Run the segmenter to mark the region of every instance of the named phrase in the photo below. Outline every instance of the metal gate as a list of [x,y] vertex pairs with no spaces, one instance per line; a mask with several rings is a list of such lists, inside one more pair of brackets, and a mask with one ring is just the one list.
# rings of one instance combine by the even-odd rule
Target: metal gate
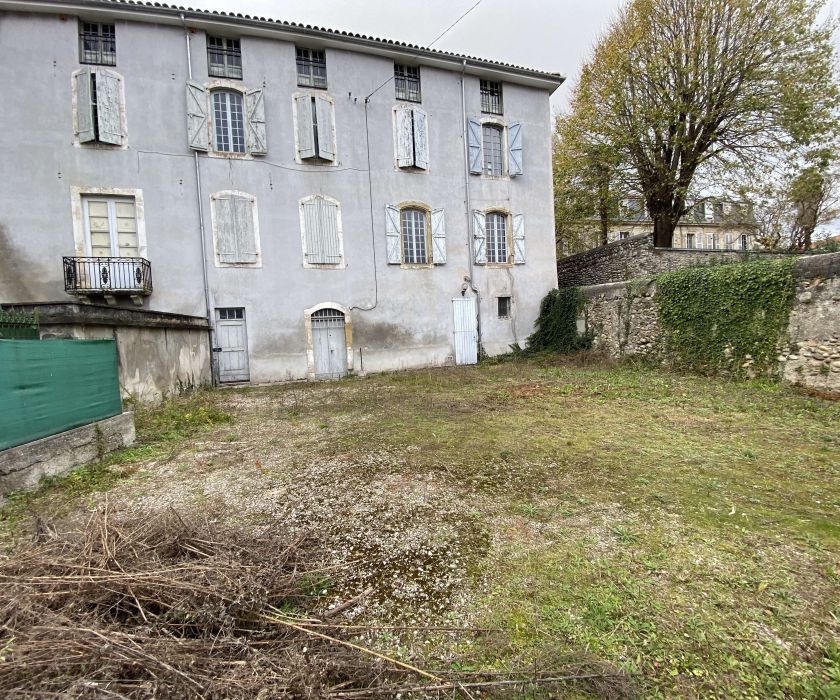
[[232,382],[249,381],[248,350],[244,308],[221,308],[216,310],[217,320],[215,335],[219,353],[219,382]]
[[478,345],[477,322],[476,302],[474,297],[457,297],[452,299],[453,305],[454,335],[455,357],[456,364],[476,364],[478,357]]
[[345,332],[345,316],[341,311],[329,308],[316,311],[311,316],[311,322],[315,379],[335,379],[347,375],[347,346]]

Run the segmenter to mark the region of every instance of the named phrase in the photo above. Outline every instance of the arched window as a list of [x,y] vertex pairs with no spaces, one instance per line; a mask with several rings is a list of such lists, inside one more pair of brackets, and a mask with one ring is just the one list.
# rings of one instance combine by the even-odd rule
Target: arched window
[[242,153],[246,152],[243,107],[243,95],[239,92],[228,90],[221,90],[212,92],[214,128],[214,147],[216,151]]
[[486,216],[486,258],[488,263],[492,263],[503,264],[508,262],[507,219],[507,215],[500,212],[489,212]]
[[428,264],[427,225],[427,212],[419,208],[405,208],[400,211],[402,249],[403,253],[403,262],[407,264]]

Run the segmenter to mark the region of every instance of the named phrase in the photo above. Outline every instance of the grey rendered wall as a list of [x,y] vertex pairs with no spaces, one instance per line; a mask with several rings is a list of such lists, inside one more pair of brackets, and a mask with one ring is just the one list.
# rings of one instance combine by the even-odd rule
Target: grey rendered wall
[[[329,93],[335,100],[338,163],[334,167],[295,164],[291,96],[297,91],[293,43],[242,36],[244,86],[265,89],[268,155],[247,159],[199,156],[212,307],[246,307],[252,381],[268,381],[304,377],[307,369],[304,309],[330,301],[351,309],[355,369],[359,369],[359,348],[367,371],[452,362],[452,297],[460,294],[468,269],[468,240],[459,73],[422,67],[423,108],[429,117],[430,168],[428,173],[397,172],[393,160],[391,113],[396,102],[390,82],[373,96],[367,106],[371,168],[369,184],[364,99],[392,75],[391,60],[349,51],[327,50]],[[117,70],[124,78],[128,134],[127,149],[73,146],[70,74],[79,67],[76,17],[7,14],[0,18],[0,41],[7,55],[0,72],[12,113],[0,135],[0,144],[9,156],[0,161],[0,175],[4,183],[0,213],[0,301],[21,302],[65,299],[59,258],[73,252],[70,186],[142,188],[149,257],[156,289],[146,302],[149,309],[193,315],[204,315],[199,227],[193,154],[187,147],[184,88],[188,68],[182,30],[133,22],[117,22]],[[525,215],[527,264],[503,269],[475,268],[474,281],[481,293],[481,317],[484,347],[492,355],[530,334],[541,297],[556,284],[551,183],[549,93],[505,83],[505,121],[520,121],[524,128],[524,175],[511,181],[469,177],[472,208],[500,207]],[[446,210],[448,263],[431,269],[403,269],[385,263],[384,206],[411,200]],[[257,196],[263,267],[256,269],[217,268],[212,259],[209,194],[221,190],[239,190]],[[331,196],[341,203],[346,270],[303,269],[297,201],[315,192]],[[194,80],[208,82],[204,32],[190,34]],[[480,114],[479,77],[467,75],[467,116]],[[513,296],[513,318],[496,319],[496,296]]]

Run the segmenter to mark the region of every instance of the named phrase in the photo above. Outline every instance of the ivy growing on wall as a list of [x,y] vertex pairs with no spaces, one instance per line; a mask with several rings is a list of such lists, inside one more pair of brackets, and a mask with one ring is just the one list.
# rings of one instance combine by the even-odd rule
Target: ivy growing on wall
[[657,279],[658,318],[663,335],[665,353],[676,366],[700,372],[730,371],[736,374],[752,373],[761,374],[773,369],[780,340],[787,326],[795,292],[792,259],[782,260],[764,260],[702,268],[691,268],[660,275]]
[[590,347],[592,339],[590,335],[578,333],[577,319],[585,306],[585,297],[578,287],[551,290],[541,302],[539,317],[536,320],[534,333],[527,338],[528,351],[550,351],[562,353],[572,352]]

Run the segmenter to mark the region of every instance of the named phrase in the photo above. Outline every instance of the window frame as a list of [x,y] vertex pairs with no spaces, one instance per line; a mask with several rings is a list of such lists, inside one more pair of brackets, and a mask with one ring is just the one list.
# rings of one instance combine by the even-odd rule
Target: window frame
[[[497,319],[510,319],[512,316],[512,296],[507,295],[497,297]],[[503,310],[503,305],[504,307],[504,313]]]
[[[116,43],[116,32],[115,23],[89,22],[79,18],[78,23],[79,57],[79,63],[83,65],[100,65],[114,68],[117,64]],[[86,56],[87,51],[84,46],[85,40],[90,38],[94,35],[98,45],[93,58]],[[104,48],[104,42],[110,39],[113,49],[114,50],[106,52]],[[105,37],[103,31],[106,26],[112,28],[112,35],[109,37]],[[95,33],[84,29],[88,26],[93,27],[97,27]],[[107,53],[112,62],[104,60]]]
[[[412,267],[428,267],[433,265],[432,253],[431,228],[431,214],[429,208],[418,203],[406,203],[399,207],[400,217],[400,253],[401,265]],[[423,226],[422,238],[423,244],[423,260],[408,260],[406,254],[406,231],[404,227],[405,221],[405,214],[409,212],[419,213],[422,214]],[[414,242],[416,245],[417,235],[416,228],[413,232],[415,238]]]
[[147,250],[143,189],[128,188],[86,187],[71,186],[70,191],[70,199],[73,229],[74,245],[74,255],[80,257],[91,257],[88,235],[88,224],[85,220],[86,208],[84,198],[112,198],[133,199],[134,203],[137,241],[137,258],[147,258]]
[[[502,178],[507,176],[506,144],[507,140],[506,133],[506,126],[493,121],[487,121],[481,123],[482,133],[482,176],[490,178]],[[488,161],[487,134],[493,132],[498,132],[499,164],[499,172],[488,172],[487,167]]]
[[[502,81],[496,81],[484,79],[480,79],[479,92],[480,92],[481,110],[482,114],[488,114],[502,116],[504,112],[503,85]],[[497,105],[498,111],[494,108],[493,100],[497,101]]]
[[687,233],[685,238],[686,248],[691,250],[696,249],[696,235],[693,233]]
[[[498,209],[491,209],[484,212],[485,220],[485,253],[486,259],[485,266],[511,266],[514,264],[513,260],[512,241],[512,217],[510,213],[504,210]],[[505,253],[504,260],[491,260],[490,233],[490,227],[489,223],[492,217],[497,217],[504,222],[504,235]],[[499,248],[494,248],[494,258]]]
[[[398,100],[418,104],[422,104],[422,85],[420,71],[420,67],[406,64],[399,64],[394,62],[394,71],[395,97]],[[416,82],[416,98],[412,96],[411,84]],[[408,75],[413,71],[417,75]]]
[[738,238],[739,242],[739,250],[745,251],[749,250],[748,246],[749,242],[749,238],[747,234],[739,234]]
[[[318,193],[301,198],[298,203],[300,224],[301,244],[303,259],[303,267],[309,269],[346,269],[341,210],[341,206],[339,201],[332,197]],[[340,261],[333,263],[321,263],[309,262],[307,258],[307,250],[305,214],[304,205],[307,202],[317,199],[317,197],[337,206],[336,216],[337,215],[336,227],[337,231],[337,239]]]
[[628,231],[619,231],[617,240],[619,240],[619,241],[628,239],[630,236],[630,232]]
[[[245,94],[242,90],[227,86],[220,86],[209,90],[209,105],[212,116],[211,122],[212,134],[211,144],[213,152],[230,156],[248,156],[245,111]],[[227,120],[227,137],[230,145],[234,145],[234,133],[233,114],[231,102],[231,96],[238,97],[240,110],[239,115],[241,130],[241,139],[242,151],[220,148],[218,140],[219,132],[217,117],[216,95],[225,95],[225,116]]]
[[[206,34],[206,44],[208,77],[217,78],[243,80],[242,52],[241,47],[241,39],[222,36],[217,36]],[[223,63],[219,64],[211,61],[211,53],[214,51],[218,53],[223,57]],[[224,44],[221,48],[215,47],[211,47],[211,41],[220,41]],[[213,65],[221,65],[220,72],[213,72]],[[238,64],[229,62],[230,57],[238,57]],[[232,41],[236,43],[236,46],[231,46]]]
[[[296,78],[297,87],[328,90],[328,80],[326,56],[326,50],[295,46]],[[323,76],[315,76],[315,68],[320,65],[323,69]],[[316,58],[313,54],[320,54],[320,58]],[[306,70],[302,72],[302,68],[306,68]],[[319,84],[322,79],[323,84]],[[303,56],[304,53],[308,55]]]

